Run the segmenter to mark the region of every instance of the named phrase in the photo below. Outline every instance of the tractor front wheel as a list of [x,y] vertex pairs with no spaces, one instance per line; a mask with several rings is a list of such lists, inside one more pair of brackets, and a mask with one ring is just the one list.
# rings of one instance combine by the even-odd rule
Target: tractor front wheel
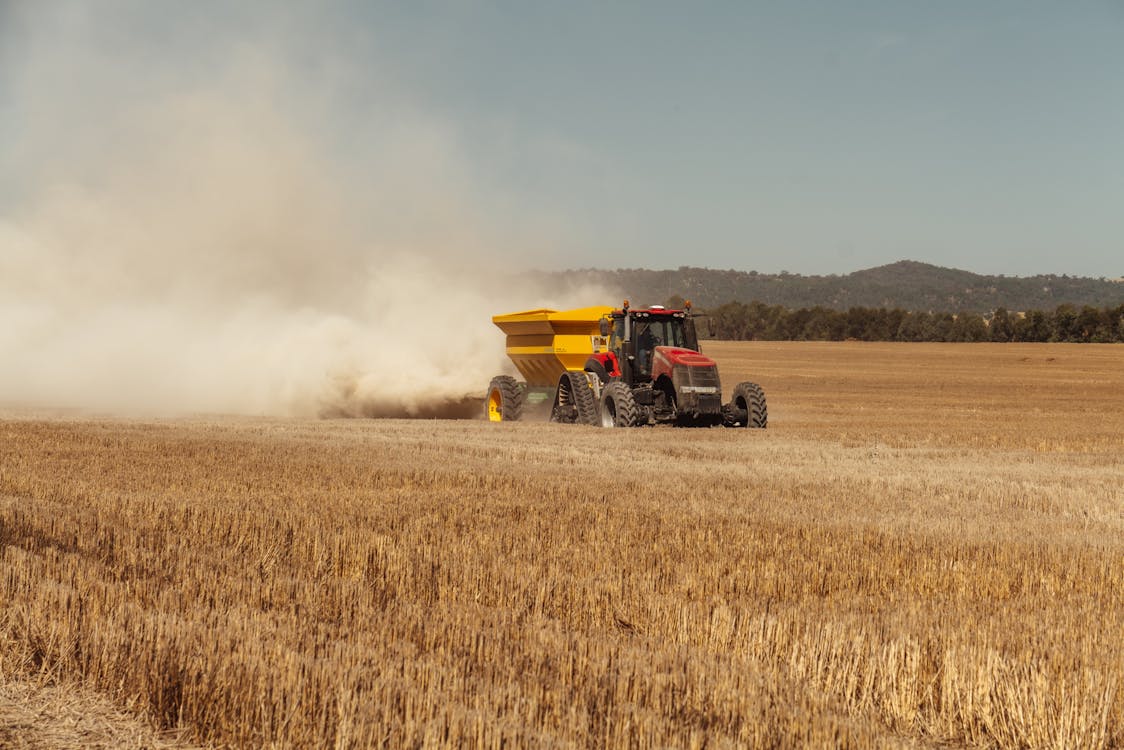
[[622,381],[612,381],[606,385],[603,391],[601,401],[601,425],[606,428],[619,427],[631,427],[639,425],[640,411],[632,392]]
[[730,427],[767,428],[767,406],[764,391],[758,384],[750,382],[737,383],[733,390],[731,402],[723,408],[724,418],[724,424]]

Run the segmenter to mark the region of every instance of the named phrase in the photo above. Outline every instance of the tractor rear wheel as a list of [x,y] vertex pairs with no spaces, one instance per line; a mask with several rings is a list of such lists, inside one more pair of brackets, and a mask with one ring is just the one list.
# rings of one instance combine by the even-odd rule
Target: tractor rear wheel
[[590,381],[585,372],[568,371],[560,377],[550,421],[555,422],[598,425],[598,411]]
[[747,382],[741,382],[734,387],[730,404],[723,408],[725,425],[753,428],[767,428],[767,405],[763,389],[757,383]]
[[602,426],[606,428],[617,427],[631,427],[639,425],[639,409],[631,390],[622,381],[612,381],[603,388],[600,414]]
[[490,422],[518,421],[522,415],[523,404],[525,392],[522,386],[511,376],[501,375],[493,378],[490,384],[485,402],[485,415]]

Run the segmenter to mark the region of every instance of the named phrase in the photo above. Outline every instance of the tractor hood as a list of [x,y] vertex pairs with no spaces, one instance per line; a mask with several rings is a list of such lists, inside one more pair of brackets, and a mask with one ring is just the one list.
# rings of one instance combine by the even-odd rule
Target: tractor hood
[[677,365],[692,367],[716,367],[716,362],[710,358],[695,351],[687,349],[667,346],[657,346],[654,350],[655,369],[659,368],[659,365],[665,362],[668,369]]
[[695,351],[683,348],[664,346],[658,346],[654,348],[651,376],[653,382],[657,381],[662,375],[672,379],[675,371],[685,368],[693,371],[705,368],[717,373],[717,366],[715,361]]

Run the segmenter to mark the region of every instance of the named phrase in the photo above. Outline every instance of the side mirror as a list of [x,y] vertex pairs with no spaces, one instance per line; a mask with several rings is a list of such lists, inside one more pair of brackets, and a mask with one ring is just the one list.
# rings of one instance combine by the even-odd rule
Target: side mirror
[[601,337],[608,337],[611,331],[610,326],[609,319],[602,317],[599,322],[599,329]]

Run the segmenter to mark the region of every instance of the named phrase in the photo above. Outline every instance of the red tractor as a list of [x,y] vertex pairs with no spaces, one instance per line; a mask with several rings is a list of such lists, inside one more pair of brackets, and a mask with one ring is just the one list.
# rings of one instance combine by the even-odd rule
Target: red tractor
[[758,384],[742,381],[733,388],[730,402],[724,405],[716,362],[700,353],[695,322],[689,303],[682,309],[649,308],[633,310],[626,301],[620,309],[593,307],[564,311],[542,309],[495,316],[493,320],[507,335],[507,354],[526,381],[521,383],[508,374],[493,378],[485,402],[485,416],[492,421],[520,420],[526,407],[549,407],[550,421],[621,427],[666,423],[687,426],[715,426],[763,428],[767,425],[766,397]]
[[608,338],[607,351],[591,354],[583,369],[596,377],[600,398],[600,422],[605,427],[622,427],[661,423],[669,423],[685,426],[709,426],[718,425],[766,428],[767,408],[764,392],[757,383],[741,382],[734,387],[730,404],[722,404],[722,390],[716,362],[700,353],[694,317],[689,304],[681,310],[653,306],[645,309],[633,309],[626,300],[621,309],[613,311],[599,321],[601,335]]

